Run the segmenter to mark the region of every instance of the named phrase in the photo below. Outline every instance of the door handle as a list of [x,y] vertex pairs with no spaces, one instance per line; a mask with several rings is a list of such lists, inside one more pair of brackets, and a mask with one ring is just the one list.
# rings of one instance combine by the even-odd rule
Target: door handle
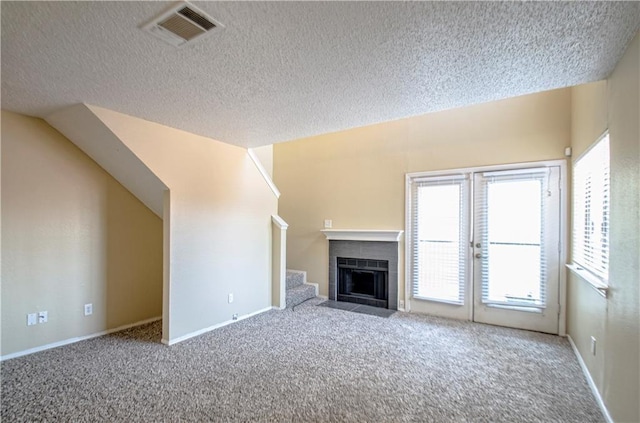
[[475,256],[475,258],[479,259],[482,258],[482,254],[480,253],[476,253]]

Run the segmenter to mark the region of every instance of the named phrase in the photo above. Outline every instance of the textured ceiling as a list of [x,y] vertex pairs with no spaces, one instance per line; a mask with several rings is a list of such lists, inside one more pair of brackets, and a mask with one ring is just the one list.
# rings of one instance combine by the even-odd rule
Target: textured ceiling
[[241,146],[258,146],[410,116],[598,80],[607,77],[640,26],[640,2],[371,2],[193,2],[226,26],[191,44],[177,49],[139,30],[141,25],[174,3],[160,2],[2,2],[2,108],[42,118],[59,109],[82,101]]

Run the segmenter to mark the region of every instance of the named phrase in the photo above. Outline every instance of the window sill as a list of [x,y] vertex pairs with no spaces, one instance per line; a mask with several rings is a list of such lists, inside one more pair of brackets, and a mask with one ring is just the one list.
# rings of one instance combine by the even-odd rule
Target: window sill
[[464,304],[463,302],[452,300],[441,299],[423,296],[421,296],[413,295],[412,298],[418,300],[435,302],[448,304],[452,305],[463,306]]
[[573,264],[566,264],[566,267],[573,273],[592,287],[600,295],[606,299],[608,295],[609,286],[603,282],[600,278],[594,275],[579,265]]
[[483,305],[488,308],[504,309],[507,310],[524,312],[542,314],[544,309],[540,307],[528,307],[511,305],[484,303]]

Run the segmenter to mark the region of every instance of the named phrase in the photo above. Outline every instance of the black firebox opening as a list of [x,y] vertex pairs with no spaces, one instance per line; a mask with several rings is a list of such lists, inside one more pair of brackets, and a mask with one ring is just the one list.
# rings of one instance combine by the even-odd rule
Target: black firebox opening
[[338,291],[337,300],[369,305],[384,308],[388,308],[388,261],[382,260],[377,260],[344,258],[338,257]]

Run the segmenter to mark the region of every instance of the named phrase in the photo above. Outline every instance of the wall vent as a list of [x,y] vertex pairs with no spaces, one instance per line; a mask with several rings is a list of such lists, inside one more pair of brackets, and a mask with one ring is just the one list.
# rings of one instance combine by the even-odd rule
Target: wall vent
[[166,42],[174,46],[179,47],[211,31],[216,28],[223,28],[222,24],[215,20],[199,9],[187,2],[181,2],[151,21],[143,25],[142,29],[148,32]]

